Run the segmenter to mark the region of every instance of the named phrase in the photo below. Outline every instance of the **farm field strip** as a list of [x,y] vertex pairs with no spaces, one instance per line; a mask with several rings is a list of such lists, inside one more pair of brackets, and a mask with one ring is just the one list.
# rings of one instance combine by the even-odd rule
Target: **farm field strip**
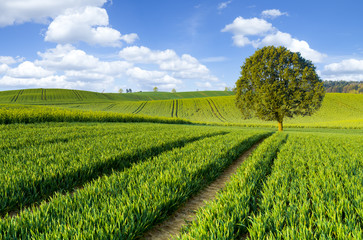
[[37,238],[77,238],[81,239],[98,238],[109,238],[132,239],[139,237],[154,224],[164,219],[191,196],[218,176],[223,170],[228,165],[238,156],[252,146],[256,141],[272,133],[261,130],[237,130],[228,134],[216,136],[189,143],[183,147],[164,152],[158,156],[149,159],[121,172],[115,172],[110,175],[102,177],[85,185],[83,189],[79,189],[72,194],[61,195],[57,194],[47,203],[41,204],[38,208],[22,211],[19,216],[13,218],[7,217],[0,220],[0,233],[2,238],[19,238],[24,239]]
[[[119,171],[130,166],[134,162],[138,162],[176,147],[183,147],[186,143],[217,134],[223,134],[222,130],[208,129],[200,127],[176,125],[122,124],[108,124],[97,126],[92,125],[80,132],[83,138],[73,138],[78,134],[70,133],[68,128],[63,134],[58,128],[58,137],[65,139],[69,136],[70,141],[48,141],[48,136],[44,134],[44,140],[39,140],[37,145],[24,146],[24,137],[20,141],[22,148],[12,147],[0,152],[0,213],[3,215],[10,211],[20,208],[46,198],[57,191],[70,190],[102,175],[109,174],[115,170]],[[10,137],[17,139],[11,132],[1,133],[2,138]],[[32,132],[35,136],[38,132],[36,128],[29,130],[28,135]],[[30,125],[23,128],[34,127]],[[74,127],[75,132],[79,129]],[[42,134],[37,136],[41,139]]]
[[182,229],[182,233],[177,239],[239,239],[247,230],[249,223],[249,217],[258,210],[256,203],[260,195],[260,190],[266,177],[270,174],[271,167],[279,149],[286,142],[287,134],[276,133],[261,143],[248,159],[240,166],[222,191],[218,193],[215,200],[209,202],[202,208],[197,211],[195,219]]
[[96,111],[87,111],[49,107],[39,106],[4,105],[0,107],[0,124],[27,123],[52,122],[145,122],[168,123],[191,123],[190,121],[182,119],[166,117],[157,117],[132,114],[125,114],[116,112]]
[[[128,101],[135,101],[133,102],[142,101],[165,100],[171,99],[194,98],[222,96],[227,96],[234,95],[234,92],[218,91],[180,92],[179,93],[157,92],[139,92],[123,94],[113,93],[102,93],[78,90],[58,89],[44,89],[41,88],[37,89],[26,89],[20,90],[0,91],[0,103],[5,104],[15,102],[25,104],[55,104],[65,102],[80,102],[84,103],[89,102],[106,102],[115,101],[119,102]],[[46,98],[42,98],[42,94],[46,91]]]
[[289,134],[289,139],[279,153],[272,171],[262,190],[262,197],[258,206],[260,211],[252,217],[252,223],[249,231],[250,239],[363,239],[363,225],[362,221],[363,211],[363,139],[362,135],[333,135],[303,134]]
[[224,170],[222,174],[209,185],[193,196],[175,212],[161,223],[157,225],[149,231],[145,233],[142,239],[169,239],[171,235],[173,238],[177,237],[180,233],[181,229],[186,225],[186,222],[192,221],[195,217],[197,210],[205,206],[206,203],[214,199],[220,190],[224,188],[239,167],[248,157],[264,139],[261,139],[250,148],[241,155],[230,165]]

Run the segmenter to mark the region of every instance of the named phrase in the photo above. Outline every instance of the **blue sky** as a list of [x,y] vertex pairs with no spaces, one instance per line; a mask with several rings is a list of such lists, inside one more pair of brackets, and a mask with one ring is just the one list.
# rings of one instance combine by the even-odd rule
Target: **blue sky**
[[246,58],[253,54],[256,49],[269,45],[284,46],[293,51],[297,51],[314,63],[321,78],[327,80],[363,81],[363,4],[362,0],[340,1],[307,1],[202,0],[175,1],[169,0],[152,1],[148,0],[47,0],[2,0],[0,4],[0,90],[31,88],[59,88],[80,89],[101,92],[117,92],[119,88],[137,91],[150,91],[156,86],[161,91],[170,91],[174,88],[178,91],[213,90],[222,90],[226,87],[233,87],[240,74],[240,67]]

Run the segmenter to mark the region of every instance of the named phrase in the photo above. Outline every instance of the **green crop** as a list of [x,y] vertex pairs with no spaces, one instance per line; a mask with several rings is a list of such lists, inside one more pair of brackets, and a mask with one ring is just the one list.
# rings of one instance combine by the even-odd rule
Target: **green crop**
[[231,163],[236,157],[257,141],[271,133],[260,130],[235,130],[231,133],[207,138],[190,143],[183,147],[164,152],[158,156],[148,159],[120,172],[114,172],[110,175],[101,177],[87,184],[83,188],[76,191],[72,194],[56,194],[49,202],[45,202],[38,207],[23,211],[16,217],[6,217],[0,220],[0,238],[7,239],[131,239],[139,237],[154,224],[164,219],[191,196],[219,175],[227,165]]
[[238,168],[235,174],[226,185],[223,191],[219,192],[215,200],[209,202],[204,208],[199,209],[194,220],[188,226],[183,229],[183,233],[178,239],[236,239],[246,232],[249,224],[249,219],[252,214],[258,211],[257,202],[263,182],[271,170],[271,167],[279,149],[283,145],[286,140],[287,135],[277,133],[262,142],[249,158],[245,160],[243,164]]
[[261,201],[259,205],[260,212],[252,217],[252,224],[249,230],[250,239],[363,239],[363,233],[362,217],[363,213],[363,139],[362,135],[314,134],[301,134],[290,134],[287,143],[281,148],[271,174],[263,188]]
[[132,163],[141,161],[176,147],[180,147],[188,142],[223,132],[218,129],[193,126],[128,123],[123,124],[78,124],[64,125],[60,124],[12,125],[1,130],[0,137],[0,192],[0,213],[2,214],[45,198],[57,191],[70,190],[79,185],[115,170],[119,171],[126,167],[130,167]]
[[15,105],[2,105],[0,108],[0,124],[25,123],[52,122],[144,122],[167,123],[178,123],[187,124],[192,122],[183,119],[160,117],[154,117],[142,115],[126,114],[111,112],[89,111],[83,111],[71,109],[72,110],[52,107],[29,106]]

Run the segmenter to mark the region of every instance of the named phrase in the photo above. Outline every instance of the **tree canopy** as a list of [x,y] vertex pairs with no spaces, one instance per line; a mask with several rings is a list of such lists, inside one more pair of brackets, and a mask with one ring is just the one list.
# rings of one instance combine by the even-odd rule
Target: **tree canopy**
[[269,46],[258,50],[251,56],[245,60],[245,62],[241,67],[241,75],[236,84],[236,105],[241,111],[244,118],[250,118],[254,116],[267,121],[277,121],[279,126],[279,131],[283,130],[283,121],[285,117],[291,118],[295,116],[311,116],[320,106],[325,94],[323,83],[315,71],[315,67],[312,62],[303,58],[299,53],[290,51],[284,47],[279,47]]

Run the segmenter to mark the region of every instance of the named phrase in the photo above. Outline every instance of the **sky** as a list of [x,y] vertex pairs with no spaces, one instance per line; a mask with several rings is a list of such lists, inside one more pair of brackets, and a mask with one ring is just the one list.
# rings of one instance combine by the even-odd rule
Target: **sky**
[[244,0],[104,0],[0,0],[0,91],[33,88],[61,88],[85,90],[100,92],[118,92],[119,89],[137,91],[152,91],[155,86],[160,91],[179,91],[223,90],[227,87],[232,89],[240,75],[240,68],[246,59],[258,49],[268,45],[283,46],[294,52],[300,52],[303,57],[313,62],[321,79],[330,80],[363,81],[363,0],[334,1]]

